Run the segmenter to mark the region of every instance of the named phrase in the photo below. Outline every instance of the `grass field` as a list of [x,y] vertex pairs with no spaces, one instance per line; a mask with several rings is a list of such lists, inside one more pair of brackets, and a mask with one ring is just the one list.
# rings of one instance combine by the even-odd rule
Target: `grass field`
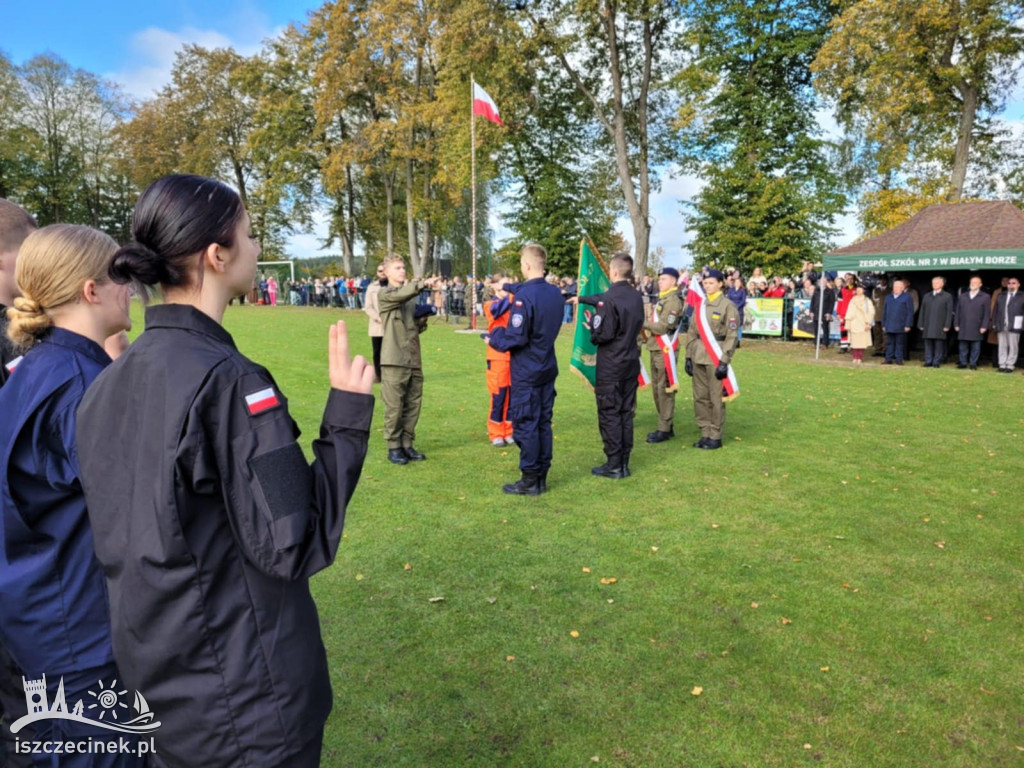
[[[650,393],[641,392],[631,478],[620,483],[590,476],[589,468],[603,461],[592,395],[568,368],[570,337],[562,334],[554,425],[555,455],[546,496],[508,498],[499,486],[518,477],[516,449],[494,449],[487,443],[483,343],[435,319],[424,337],[425,401],[416,443],[429,460],[399,468],[386,462],[379,394],[368,456],[336,564],[314,579],[337,700],[325,737],[324,766],[895,766],[1005,766],[1024,764],[1024,528],[1020,492],[1023,377],[918,366],[853,369],[831,350],[816,364],[807,345],[747,340],[734,361],[743,394],[729,406],[724,451],[698,451],[689,392],[679,394],[675,440],[653,447],[642,440],[656,424]],[[362,312],[248,307],[230,308],[224,322],[242,350],[273,372],[308,443],[316,433],[327,392],[326,328],[339,314],[349,321],[354,351],[370,353]]]

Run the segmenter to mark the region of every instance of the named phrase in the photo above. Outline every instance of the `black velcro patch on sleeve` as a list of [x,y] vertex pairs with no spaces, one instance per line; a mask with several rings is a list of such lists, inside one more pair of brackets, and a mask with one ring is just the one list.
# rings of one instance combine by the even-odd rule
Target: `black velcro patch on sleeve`
[[262,492],[272,523],[298,513],[304,517],[312,502],[312,481],[311,470],[298,443],[291,443],[250,458],[248,464]]

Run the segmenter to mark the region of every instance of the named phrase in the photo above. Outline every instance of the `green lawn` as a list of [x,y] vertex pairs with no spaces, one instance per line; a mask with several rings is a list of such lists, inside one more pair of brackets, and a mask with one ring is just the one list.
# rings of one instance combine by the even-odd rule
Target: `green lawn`
[[[656,424],[651,395],[641,391],[631,478],[620,483],[590,476],[589,468],[603,461],[592,395],[568,367],[570,337],[560,338],[553,466],[547,495],[534,499],[504,496],[500,485],[517,477],[517,449],[493,449],[486,440],[483,342],[435,319],[423,338],[426,396],[416,444],[429,460],[399,468],[386,461],[379,396],[367,460],[335,566],[314,578],[336,699],[324,746],[324,766],[858,766],[999,766],[1024,764],[1024,526],[1020,499],[1023,376],[905,366],[852,368],[833,350],[815,364],[809,345],[748,340],[734,360],[743,394],[728,409],[725,450],[698,452],[689,392],[678,397],[675,440],[651,447],[642,440]],[[370,352],[362,312],[248,307],[229,309],[225,323],[244,352],[269,368],[289,399],[308,451],[326,396],[326,328],[339,314],[349,321],[354,351]]]

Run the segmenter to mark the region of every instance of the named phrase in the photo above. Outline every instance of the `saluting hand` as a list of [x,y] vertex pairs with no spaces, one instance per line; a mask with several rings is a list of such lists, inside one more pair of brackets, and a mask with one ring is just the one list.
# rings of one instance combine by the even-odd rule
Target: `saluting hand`
[[339,321],[329,328],[329,377],[332,388],[355,393],[371,394],[374,377],[373,365],[367,363],[366,359],[360,355],[350,358],[346,326],[344,321]]

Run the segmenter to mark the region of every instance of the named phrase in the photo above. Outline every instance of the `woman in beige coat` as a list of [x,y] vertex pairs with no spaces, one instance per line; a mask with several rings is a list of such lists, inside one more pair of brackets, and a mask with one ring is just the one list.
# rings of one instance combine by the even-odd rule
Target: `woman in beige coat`
[[854,364],[859,365],[863,363],[863,350],[872,344],[871,328],[874,321],[875,309],[873,303],[866,295],[862,284],[856,284],[855,293],[848,306],[845,318],[845,324],[848,334]]
[[381,380],[381,352],[383,332],[383,324],[381,320],[379,308],[379,294],[384,278],[383,264],[377,266],[376,276],[367,287],[363,310],[369,316],[368,331],[372,343],[374,371],[375,371],[374,382],[379,384]]

